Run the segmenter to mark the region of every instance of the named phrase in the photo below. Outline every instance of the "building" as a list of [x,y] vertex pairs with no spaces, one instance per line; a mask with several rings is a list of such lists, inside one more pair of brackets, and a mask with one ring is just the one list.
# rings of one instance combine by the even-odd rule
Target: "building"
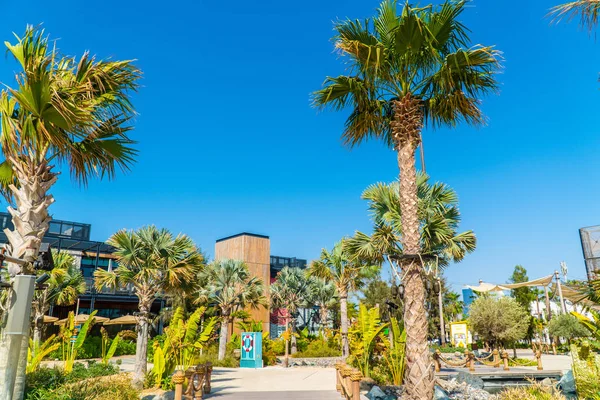
[[[217,240],[215,246],[215,260],[230,259],[241,260],[245,262],[253,276],[260,278],[265,284],[265,294],[268,298],[271,283],[275,280],[277,273],[286,266],[305,269],[307,265],[307,260],[290,257],[283,257],[270,254],[270,240],[269,236],[255,234],[244,232]],[[271,337],[277,337],[285,330],[282,310],[269,310],[266,306],[257,310],[249,310],[252,319],[263,322],[263,331],[270,332]],[[312,310],[301,310],[299,318],[300,325],[306,324],[312,316]]]
[[[66,317],[69,311],[73,311],[78,308],[79,313],[88,313],[93,309],[99,310],[97,315],[110,318],[116,318],[123,315],[132,314],[137,311],[138,300],[130,286],[116,290],[105,288],[96,291],[93,284],[93,274],[96,269],[115,269],[118,265],[113,254],[114,248],[105,243],[91,240],[91,225],[83,223],[53,219],[49,224],[49,228],[43,239],[42,243],[57,251],[65,251],[74,256],[76,264],[80,269],[86,281],[87,289],[86,293],[80,297],[78,303],[69,307],[63,307],[57,306],[50,310],[51,315],[61,318]],[[0,243],[7,243],[7,238],[4,232],[5,228],[13,229],[10,213],[0,212]],[[164,304],[163,300],[156,300],[151,309],[152,313],[158,313]]]

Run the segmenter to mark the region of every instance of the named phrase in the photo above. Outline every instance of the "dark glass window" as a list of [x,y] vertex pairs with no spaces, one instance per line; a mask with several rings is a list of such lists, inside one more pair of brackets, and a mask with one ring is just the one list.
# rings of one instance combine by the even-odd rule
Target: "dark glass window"
[[60,234],[61,232],[61,223],[57,222],[50,222],[49,227],[49,233],[56,234]]

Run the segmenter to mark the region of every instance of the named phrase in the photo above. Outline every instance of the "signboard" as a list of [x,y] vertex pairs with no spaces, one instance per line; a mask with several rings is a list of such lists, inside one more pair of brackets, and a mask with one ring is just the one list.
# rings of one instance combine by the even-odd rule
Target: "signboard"
[[467,321],[462,321],[460,322],[455,322],[450,324],[450,330],[451,342],[454,347],[459,347],[466,348],[468,344],[472,344],[472,338],[470,333],[468,330]]
[[262,353],[262,332],[241,332],[241,352],[240,367],[245,368],[263,368]]

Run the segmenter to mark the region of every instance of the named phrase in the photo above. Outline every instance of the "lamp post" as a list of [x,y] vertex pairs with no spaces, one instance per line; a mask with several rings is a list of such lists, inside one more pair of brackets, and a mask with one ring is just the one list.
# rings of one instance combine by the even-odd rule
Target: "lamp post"
[[555,275],[556,279],[558,292],[560,300],[561,309],[563,314],[567,314],[566,309],[562,291],[561,283],[559,273],[558,271],[555,271]]

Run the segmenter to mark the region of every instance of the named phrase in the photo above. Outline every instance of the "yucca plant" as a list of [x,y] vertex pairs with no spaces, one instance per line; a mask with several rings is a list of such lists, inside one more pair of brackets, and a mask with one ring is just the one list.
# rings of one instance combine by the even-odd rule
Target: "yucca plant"
[[37,370],[41,362],[47,355],[56,350],[60,347],[60,343],[56,343],[57,335],[51,335],[46,341],[41,344],[37,343],[30,339],[29,344],[26,372],[28,374]]
[[371,358],[377,339],[383,331],[388,325],[387,323],[381,323],[380,318],[379,307],[376,307],[368,309],[364,304],[360,304],[358,320],[353,325],[350,330],[351,355],[355,360],[361,373],[366,377],[370,377],[370,370]]
[[184,311],[182,307],[178,307],[174,313],[171,321],[169,327],[165,328],[165,339],[162,347],[157,341],[154,345],[154,366],[152,371],[155,381],[155,386],[160,388],[164,378],[172,374],[177,367],[185,370],[196,363],[201,350],[205,348],[211,337],[218,320],[215,316],[205,320],[201,327],[202,318],[206,310],[206,307],[201,307],[195,310],[186,321],[184,318]]

